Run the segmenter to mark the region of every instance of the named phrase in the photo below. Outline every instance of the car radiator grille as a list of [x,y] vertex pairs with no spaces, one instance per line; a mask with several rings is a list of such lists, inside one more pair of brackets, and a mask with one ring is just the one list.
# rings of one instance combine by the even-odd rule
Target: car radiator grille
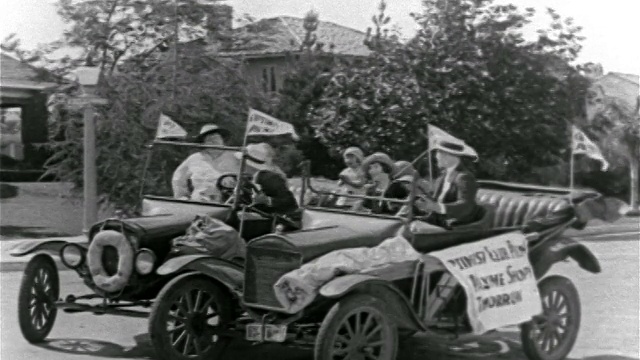
[[302,258],[300,254],[292,251],[288,251],[280,249],[271,249],[256,247],[250,247],[247,251],[245,275],[244,300],[246,304],[269,309],[282,309],[282,305],[278,301],[273,290],[273,286],[281,276],[300,267]]

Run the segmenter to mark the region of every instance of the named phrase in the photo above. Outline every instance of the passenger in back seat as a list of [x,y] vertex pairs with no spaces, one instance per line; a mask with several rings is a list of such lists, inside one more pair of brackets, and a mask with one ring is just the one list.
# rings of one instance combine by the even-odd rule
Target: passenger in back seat
[[475,150],[462,141],[452,142],[443,140],[436,143],[434,147],[436,162],[441,171],[440,176],[436,179],[434,188],[436,189],[431,198],[423,196],[416,200],[415,205],[418,210],[429,213],[423,220],[438,226],[449,228],[459,225],[467,224],[477,221],[482,209],[476,202],[476,197],[478,186],[474,175],[462,164],[462,157],[478,159]]

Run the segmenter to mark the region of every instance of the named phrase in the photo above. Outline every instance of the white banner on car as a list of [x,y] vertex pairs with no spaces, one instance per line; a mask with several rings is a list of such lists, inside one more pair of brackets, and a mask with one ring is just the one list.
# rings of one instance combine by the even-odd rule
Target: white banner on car
[[512,232],[476,242],[461,245],[428,254],[439,259],[464,288],[467,296],[467,311],[474,334],[482,334],[491,330],[528,321],[534,316],[542,313],[542,305],[533,269],[528,258],[528,241],[521,232]]

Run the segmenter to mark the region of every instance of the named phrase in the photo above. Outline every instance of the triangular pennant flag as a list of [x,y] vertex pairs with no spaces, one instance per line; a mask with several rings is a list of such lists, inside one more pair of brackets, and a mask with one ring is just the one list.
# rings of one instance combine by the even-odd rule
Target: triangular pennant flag
[[429,124],[428,127],[428,132],[429,150],[434,149],[440,142],[445,141],[457,144],[463,145],[464,141],[453,136],[436,126]]
[[602,165],[601,171],[606,171],[609,166],[608,162],[604,157],[601,151],[597,145],[592,141],[580,130],[574,125],[572,125],[572,154],[583,154],[593,159],[600,161]]
[[293,126],[290,124],[263,113],[254,109],[250,109],[248,117],[247,130],[246,136],[253,136],[258,135],[262,136],[291,135],[294,140],[300,140]]
[[179,125],[166,115],[161,113],[159,119],[157,131],[156,135],[156,139],[179,138],[185,138],[187,134],[186,130]]

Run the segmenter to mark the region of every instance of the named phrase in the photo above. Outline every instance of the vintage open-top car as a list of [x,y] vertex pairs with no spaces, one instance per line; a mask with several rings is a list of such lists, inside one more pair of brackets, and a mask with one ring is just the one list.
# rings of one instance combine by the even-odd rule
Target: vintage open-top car
[[[167,259],[182,255],[172,248],[172,239],[183,235],[196,216],[203,214],[222,220],[228,219],[231,213],[239,210],[232,205],[221,203],[208,203],[177,199],[167,196],[145,195],[142,201],[142,216],[133,218],[116,218],[104,220],[93,225],[87,235],[87,243],[68,242],[63,240],[48,240],[26,241],[19,244],[9,252],[13,257],[32,256],[25,269],[19,293],[18,310],[20,328],[25,339],[33,343],[43,341],[52,329],[59,308],[69,312],[92,312],[96,314],[110,314],[146,318],[153,299],[173,275],[160,275],[155,270]],[[58,257],[66,268],[74,270],[83,280],[91,292],[83,295],[70,294],[61,299],[58,271],[53,257]],[[272,232],[272,219],[253,214],[245,217],[242,236],[246,240]],[[241,147],[229,147],[156,140],[154,146],[213,148],[224,151],[241,151]],[[227,194],[234,189],[224,188],[220,180],[217,185]],[[246,192],[239,192],[239,198],[246,197]],[[225,174],[224,177],[235,177],[239,174]],[[140,307],[148,309],[131,309]]]
[[[536,289],[527,299],[540,309],[534,314],[503,319],[507,325],[521,325],[523,349],[530,359],[564,359],[570,351],[577,337],[580,321],[580,303],[577,290],[569,279],[559,276],[545,276],[554,263],[572,258],[585,270],[595,273],[600,271],[599,262],[583,244],[562,235],[568,227],[582,228],[585,224],[575,210],[580,204],[600,197],[598,193],[486,181],[481,181],[477,200],[485,210],[480,218],[473,223],[448,229],[428,224],[410,213],[386,215],[304,206],[301,230],[284,233],[277,229],[248,243],[245,264],[232,263],[203,255],[188,255],[168,260],[156,271],[163,276],[175,275],[155,299],[149,322],[149,331],[158,357],[164,359],[219,358],[232,339],[242,339],[257,343],[276,342],[313,348],[315,359],[395,359],[399,341],[421,331],[434,336],[451,335],[462,336],[473,332],[467,298],[461,285],[442,261],[432,255],[441,250],[460,248],[464,245],[511,234],[527,242],[518,248],[531,267],[529,272],[514,272],[509,276],[528,278]],[[332,262],[341,252],[356,248],[374,249],[388,239],[400,236],[406,239],[421,256],[406,261],[385,263],[367,268],[346,271],[340,262]],[[301,295],[294,290],[284,294],[277,289],[284,276],[297,272],[307,275],[324,261],[325,266],[317,271],[332,274],[310,291],[311,301],[292,310],[286,300],[294,301]],[[482,302],[485,308],[521,301],[522,294],[509,297],[501,296]],[[416,196],[415,183],[409,199],[385,199],[412,207]],[[304,187],[320,193],[307,180]]]
[[[513,232],[526,233],[528,240],[527,255],[538,282],[542,312],[522,324],[523,348],[531,359],[562,359],[568,354],[577,336],[580,319],[580,305],[576,289],[566,277],[543,277],[554,263],[571,257],[587,271],[600,272],[598,261],[585,246],[561,235],[566,228],[584,226],[584,221],[576,216],[575,207],[586,201],[600,197],[597,193],[485,181],[481,182],[477,200],[485,209],[483,216],[474,223],[450,229],[431,225],[414,216],[415,182],[409,199],[385,199],[408,206],[410,212],[401,214],[376,214],[308,206],[302,208],[301,230],[285,231],[277,222],[287,221],[262,212],[247,203],[244,191],[243,160],[232,200],[229,204],[196,202],[148,195],[143,198],[143,217],[106,220],[94,225],[85,244],[56,241],[23,243],[11,252],[14,256],[35,255],[27,265],[20,290],[18,311],[21,331],[29,342],[39,342],[46,338],[55,321],[57,309],[73,312],[88,312],[149,318],[149,332],[158,357],[164,359],[217,359],[235,337],[255,342],[280,342],[315,347],[315,359],[345,359],[353,356],[380,359],[395,359],[399,339],[421,331],[435,334],[470,333],[469,315],[465,312],[466,297],[453,275],[430,253]],[[284,275],[338,251],[354,248],[375,248],[385,240],[398,236],[405,238],[420,255],[418,259],[341,274],[319,285],[312,301],[296,311],[287,308],[277,296],[274,286]],[[184,234],[196,215],[201,214],[228,220],[233,213],[240,217],[239,235],[248,243],[244,262],[226,260],[205,254],[172,252],[171,240]],[[76,271],[92,292],[87,295],[60,297],[58,274],[52,256],[59,256],[65,266]],[[319,193],[305,177],[300,202],[308,190]],[[151,307],[150,311],[126,308]],[[220,147],[231,152],[240,149]],[[98,303],[79,301],[97,299]]]

